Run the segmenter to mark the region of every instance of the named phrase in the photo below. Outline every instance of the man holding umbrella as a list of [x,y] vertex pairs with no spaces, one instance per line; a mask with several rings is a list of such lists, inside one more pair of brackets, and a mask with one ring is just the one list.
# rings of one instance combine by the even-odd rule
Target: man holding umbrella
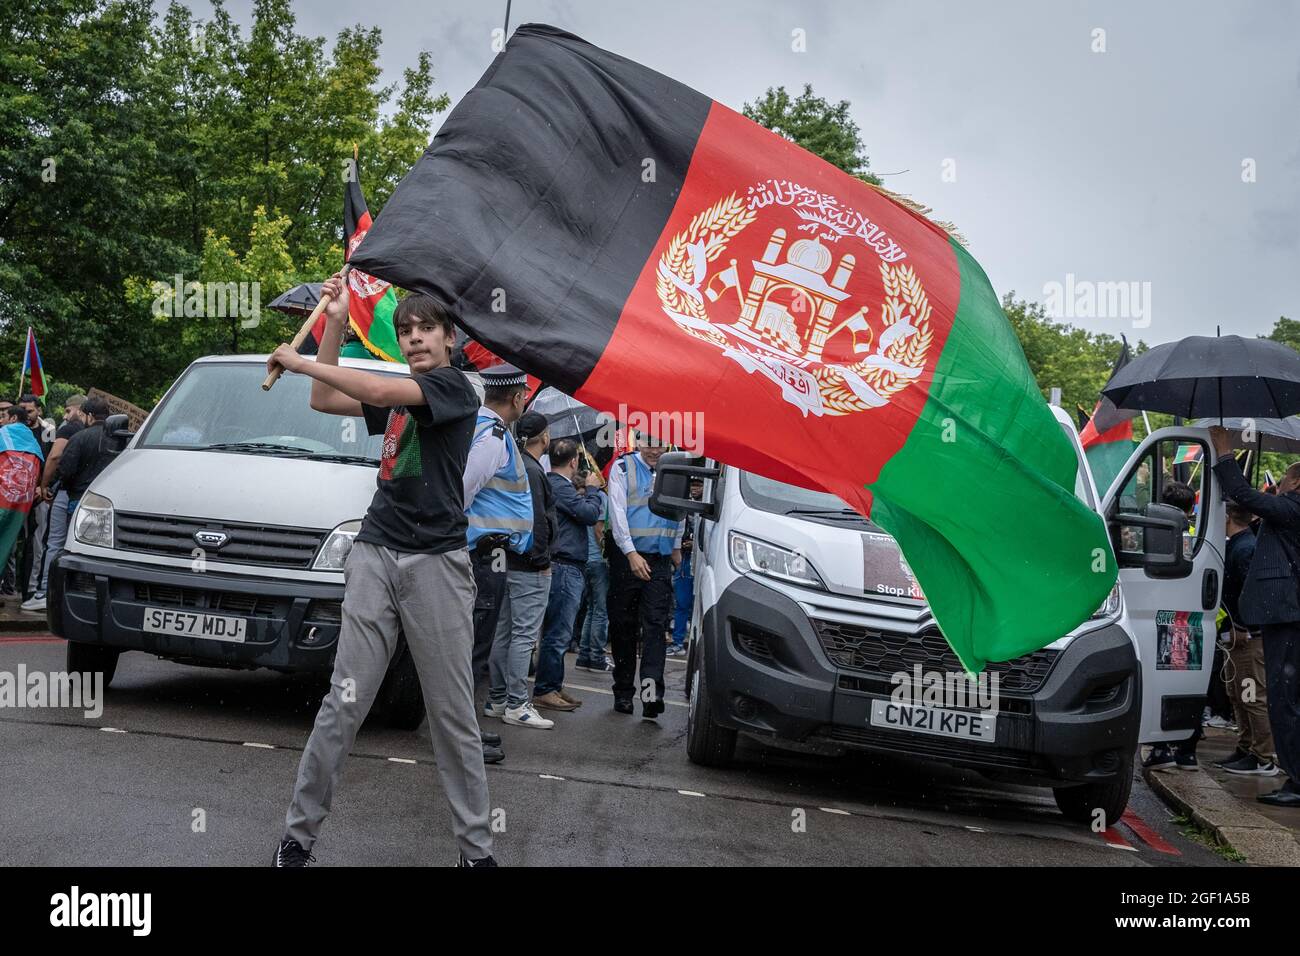
[[1262,519],[1254,557],[1238,602],[1242,617],[1251,625],[1259,625],[1262,631],[1269,716],[1279,763],[1289,779],[1276,791],[1258,796],[1259,801],[1276,806],[1300,808],[1300,595],[1300,462],[1291,464],[1280,481],[1276,495],[1263,494],[1250,487],[1233,457],[1233,441],[1226,429],[1217,426],[1210,429],[1217,460],[1214,467],[1225,496]]

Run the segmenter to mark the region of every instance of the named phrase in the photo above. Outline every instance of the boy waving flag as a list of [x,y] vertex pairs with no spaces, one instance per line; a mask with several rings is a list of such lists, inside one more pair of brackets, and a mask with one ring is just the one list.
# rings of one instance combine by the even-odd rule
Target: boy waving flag
[[1097,609],[1115,581],[1116,570],[1103,522],[1073,495],[1077,459],[1028,370],[1018,343],[979,264],[941,229],[881,193],[707,97],[663,75],[546,25],[521,26],[396,190],[351,260],[355,268],[434,298],[491,351],[597,409],[701,416],[706,454],[765,476],[832,492],[895,535],[949,643],[969,670],[1031,652],[1067,633]]

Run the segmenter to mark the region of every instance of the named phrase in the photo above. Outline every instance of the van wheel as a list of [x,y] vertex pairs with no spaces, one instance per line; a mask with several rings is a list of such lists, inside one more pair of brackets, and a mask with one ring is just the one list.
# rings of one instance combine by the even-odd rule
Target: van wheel
[[1074,787],[1054,788],[1054,796],[1058,807],[1064,816],[1073,821],[1092,825],[1097,809],[1102,810],[1104,823],[1108,828],[1120,820],[1127,806],[1131,792],[1134,769],[1134,756],[1130,754],[1123,759],[1115,776],[1107,780]]
[[114,676],[121,650],[105,646],[67,641],[66,668],[69,673],[103,672],[103,686],[108,689]]
[[425,710],[419,679],[411,652],[403,638],[381,685],[373,708],[384,724],[395,729],[412,730],[417,728],[424,716]]
[[706,689],[705,676],[704,653],[700,650],[691,676],[687,736],[687,756],[693,763],[713,767],[722,767],[730,763],[734,756],[737,734],[735,730],[723,727],[715,721],[712,711],[712,705]]

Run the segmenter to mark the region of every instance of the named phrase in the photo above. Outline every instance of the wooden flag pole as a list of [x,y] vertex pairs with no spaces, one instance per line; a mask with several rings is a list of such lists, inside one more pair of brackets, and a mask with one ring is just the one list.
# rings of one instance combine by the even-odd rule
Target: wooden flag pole
[[[323,293],[318,303],[289,344],[296,351],[309,334],[312,328],[321,314],[331,301],[331,296]],[[269,391],[284,372],[284,367],[277,365],[275,369],[268,374],[261,387],[265,391]],[[350,267],[345,265],[342,274],[345,281]]]

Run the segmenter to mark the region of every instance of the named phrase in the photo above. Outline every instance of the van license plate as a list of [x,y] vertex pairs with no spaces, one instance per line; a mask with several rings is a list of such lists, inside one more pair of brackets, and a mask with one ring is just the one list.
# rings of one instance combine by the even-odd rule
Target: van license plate
[[247,620],[240,618],[148,607],[144,611],[143,631],[241,643],[245,640]]
[[969,711],[963,711],[897,703],[891,700],[873,699],[869,723],[873,726],[994,743],[996,739],[996,715]]

